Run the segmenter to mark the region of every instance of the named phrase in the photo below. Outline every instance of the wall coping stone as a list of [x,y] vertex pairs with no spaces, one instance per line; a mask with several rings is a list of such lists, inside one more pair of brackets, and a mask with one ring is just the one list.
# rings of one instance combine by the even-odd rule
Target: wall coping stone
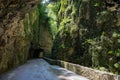
[[68,62],[60,60],[56,60],[44,57],[44,59],[52,65],[57,65],[65,68],[76,73],[85,77],[91,80],[120,80],[120,75],[118,75],[108,72],[98,70],[83,66],[81,66],[81,65]]

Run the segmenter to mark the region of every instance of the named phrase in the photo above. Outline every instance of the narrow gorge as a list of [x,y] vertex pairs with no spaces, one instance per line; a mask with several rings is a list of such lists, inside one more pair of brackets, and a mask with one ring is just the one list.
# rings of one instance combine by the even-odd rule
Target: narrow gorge
[[[0,0],[0,74],[6,73],[7,72],[26,63],[27,61],[32,59],[47,58],[64,61],[72,63],[91,68],[96,70],[105,71],[116,75],[120,75],[120,0],[23,0],[25,1],[19,0]],[[60,65],[59,61],[54,64]],[[92,80],[96,80],[94,79],[89,79]],[[99,80],[103,80],[104,79],[99,79]],[[113,80],[112,77],[111,80]]]

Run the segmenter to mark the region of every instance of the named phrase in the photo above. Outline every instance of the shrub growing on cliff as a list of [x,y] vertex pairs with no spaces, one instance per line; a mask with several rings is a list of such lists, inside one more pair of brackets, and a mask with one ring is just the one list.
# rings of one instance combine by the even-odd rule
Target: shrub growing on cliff
[[[59,4],[60,6],[59,2],[49,2],[47,3],[43,3],[45,4],[41,3],[39,6],[40,19],[40,23],[43,24],[45,24],[48,28],[49,26],[49,29],[51,33],[53,36],[54,39],[55,37],[55,36],[57,33],[57,19],[58,21],[57,16],[59,8]],[[48,5],[48,3],[49,3],[49,4]]]
[[59,4],[60,6],[59,2],[54,2],[56,3],[51,3],[47,5],[47,9],[46,10],[48,14],[49,19],[50,18],[49,22],[50,26],[50,30],[53,36],[54,39],[55,37],[55,36],[57,33],[57,24],[58,16],[57,16],[59,9]]
[[92,66],[100,69],[102,67],[107,68],[103,70],[105,70],[113,72],[117,74],[119,74],[120,70],[119,68],[120,66],[120,60],[119,62],[120,54],[120,41],[119,43],[120,38],[120,34],[115,32],[111,33],[111,36],[110,33],[108,38],[108,35],[104,32],[98,40],[98,38],[89,40],[87,41],[89,45],[89,52],[92,56]]
[[38,8],[39,8],[40,19],[40,23],[43,24],[48,24],[47,21],[48,23],[49,17],[47,16],[47,12],[44,10],[46,10],[46,6],[45,5],[41,3],[41,5],[40,3]]

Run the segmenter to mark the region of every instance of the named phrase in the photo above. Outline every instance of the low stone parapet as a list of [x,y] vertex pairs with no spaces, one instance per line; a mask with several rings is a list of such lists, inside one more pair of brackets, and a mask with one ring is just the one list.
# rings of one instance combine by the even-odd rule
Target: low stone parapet
[[78,74],[88,78],[88,79],[93,80],[120,80],[120,76],[116,75],[112,73],[107,72],[94,69],[86,67],[80,65],[67,62],[59,60],[55,60],[47,58],[44,58],[45,60],[49,62],[49,63],[53,65],[57,65],[65,68]]

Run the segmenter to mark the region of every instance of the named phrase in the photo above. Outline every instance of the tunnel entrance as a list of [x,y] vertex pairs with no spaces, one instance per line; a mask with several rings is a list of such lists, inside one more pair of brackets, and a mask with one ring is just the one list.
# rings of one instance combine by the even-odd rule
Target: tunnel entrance
[[40,49],[35,49],[32,47],[30,47],[28,56],[28,60],[29,59],[42,58],[43,57],[44,49],[38,48]]

